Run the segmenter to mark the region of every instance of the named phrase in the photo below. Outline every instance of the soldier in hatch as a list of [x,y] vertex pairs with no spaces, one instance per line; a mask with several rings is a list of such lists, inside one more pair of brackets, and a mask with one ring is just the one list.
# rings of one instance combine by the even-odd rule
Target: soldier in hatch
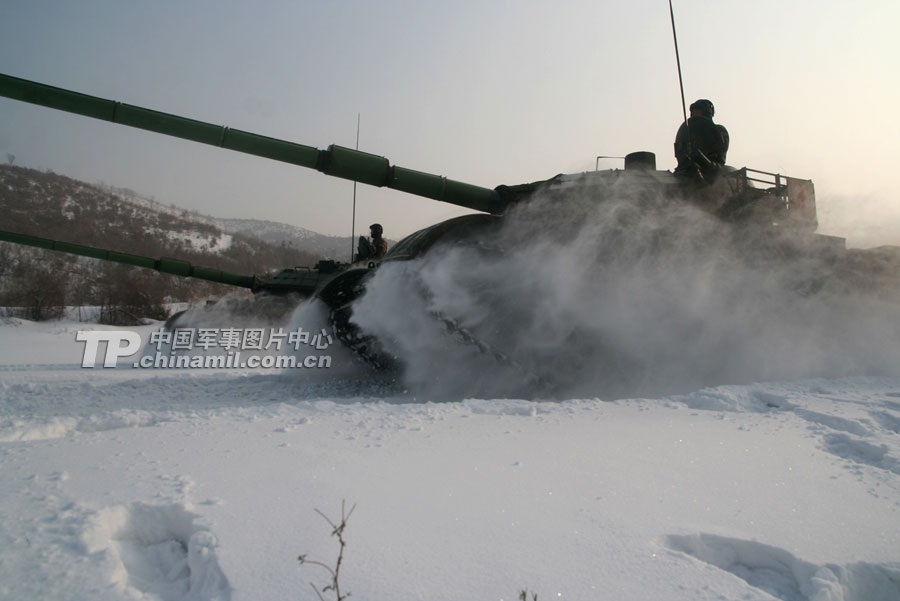
[[370,225],[371,243],[374,251],[373,258],[380,259],[384,256],[387,250],[387,241],[382,237],[383,231],[383,227],[378,223]]
[[387,241],[382,237],[383,231],[383,227],[377,223],[370,226],[371,241],[362,236],[359,237],[357,260],[367,260],[371,259],[378,260],[384,257],[387,250]]
[[701,99],[690,105],[690,117],[678,130],[674,145],[675,153],[678,163],[674,174],[695,178],[700,181],[713,178],[724,165],[729,145],[729,136],[725,127],[713,122],[715,110],[711,100]]

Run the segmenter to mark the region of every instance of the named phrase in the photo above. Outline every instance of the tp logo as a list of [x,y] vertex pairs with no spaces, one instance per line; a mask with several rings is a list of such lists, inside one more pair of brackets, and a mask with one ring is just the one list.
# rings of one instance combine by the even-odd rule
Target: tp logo
[[[140,336],[137,332],[121,331],[77,331],[76,336],[76,341],[86,343],[81,367],[94,367],[100,342],[106,342],[107,344],[103,367],[115,367],[118,358],[132,355],[139,350],[141,342]],[[126,344],[122,345],[123,340]]]

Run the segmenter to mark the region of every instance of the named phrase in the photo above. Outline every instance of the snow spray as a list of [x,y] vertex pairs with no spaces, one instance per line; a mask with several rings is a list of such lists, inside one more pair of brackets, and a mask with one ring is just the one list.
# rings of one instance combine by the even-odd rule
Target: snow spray
[[[435,248],[419,260],[383,264],[354,309],[354,322],[373,336],[403,365],[406,385],[422,398],[509,397],[544,398],[652,396],[684,392],[706,386],[801,378],[900,374],[900,306],[861,295],[831,279],[826,260],[808,252],[778,260],[756,257],[756,225],[728,225],[688,203],[612,188],[600,203],[588,197],[557,200],[539,197],[509,213],[494,240]],[[462,337],[447,329],[448,320],[466,334]]]

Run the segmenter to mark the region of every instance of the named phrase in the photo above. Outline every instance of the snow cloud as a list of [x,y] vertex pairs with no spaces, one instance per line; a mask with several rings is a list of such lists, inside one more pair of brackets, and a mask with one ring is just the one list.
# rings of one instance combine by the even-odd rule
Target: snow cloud
[[871,295],[863,296],[841,265],[821,249],[799,249],[749,225],[732,227],[684,202],[670,202],[627,189],[612,189],[605,200],[539,198],[514,210],[494,237],[476,244],[445,245],[412,262],[383,264],[355,311],[356,323],[382,340],[386,349],[406,366],[404,377],[414,392],[447,398],[499,396],[550,397],[655,395],[688,391],[702,386],[763,380],[870,374],[900,374],[900,308]]

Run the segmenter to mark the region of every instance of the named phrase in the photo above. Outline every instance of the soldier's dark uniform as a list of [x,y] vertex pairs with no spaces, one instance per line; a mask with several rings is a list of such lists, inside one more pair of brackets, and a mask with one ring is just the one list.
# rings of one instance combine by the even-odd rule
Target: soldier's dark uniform
[[386,239],[379,237],[372,239],[372,243],[374,255],[373,258],[377,259],[381,259],[386,253],[387,249],[387,244]]
[[676,174],[702,178],[714,175],[725,163],[730,140],[726,127],[713,123],[714,107],[709,100],[699,100],[691,105],[691,115],[686,124],[682,123],[676,135],[674,147],[678,164],[675,170]]
[[358,242],[358,251],[356,259],[358,261],[372,259],[381,259],[385,254],[387,250],[387,241],[382,237],[383,229],[381,225],[376,223],[370,226],[371,242],[365,236],[360,236]]

